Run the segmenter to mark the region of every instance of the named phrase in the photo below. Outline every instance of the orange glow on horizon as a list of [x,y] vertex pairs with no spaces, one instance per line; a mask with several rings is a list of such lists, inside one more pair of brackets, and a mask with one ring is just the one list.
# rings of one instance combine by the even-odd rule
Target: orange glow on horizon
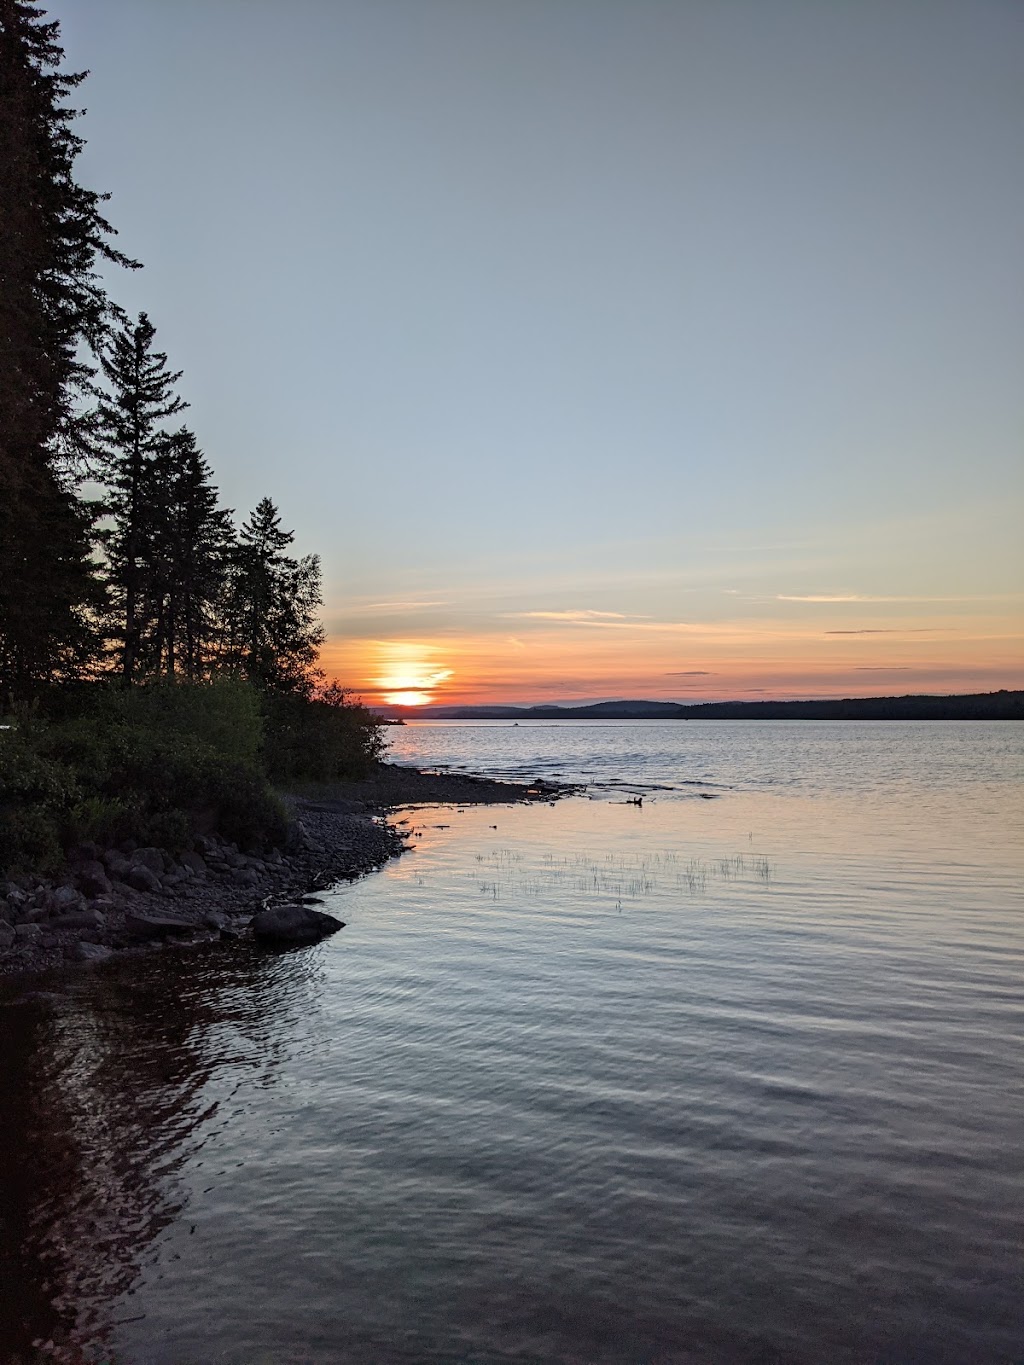
[[1023,686],[1020,638],[1003,615],[946,613],[932,623],[904,615],[839,631],[832,616],[816,612],[814,621],[785,618],[676,622],[608,622],[598,614],[568,621],[548,615],[519,623],[514,635],[503,628],[454,630],[444,635],[406,640],[345,637],[343,627],[323,651],[321,666],[369,706],[519,705],[611,699],[671,700],[684,703],[826,697],[984,692]]

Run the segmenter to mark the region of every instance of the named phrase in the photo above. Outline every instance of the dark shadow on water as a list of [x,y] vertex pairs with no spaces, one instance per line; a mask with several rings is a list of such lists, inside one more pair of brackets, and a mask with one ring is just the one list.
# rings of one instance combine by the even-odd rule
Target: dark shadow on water
[[271,1084],[304,997],[318,974],[314,954],[268,955],[240,944],[182,955],[170,952],[117,961],[95,970],[52,978],[30,992],[4,985],[0,1000],[0,1360],[9,1365],[38,1360],[101,1360],[113,1304],[130,1292],[158,1235],[184,1212],[185,1194],[176,1184],[176,1172],[199,1148],[225,1099],[210,1100],[207,1084],[215,1070],[241,1067],[251,1085],[253,1068],[261,1071],[260,1084]]

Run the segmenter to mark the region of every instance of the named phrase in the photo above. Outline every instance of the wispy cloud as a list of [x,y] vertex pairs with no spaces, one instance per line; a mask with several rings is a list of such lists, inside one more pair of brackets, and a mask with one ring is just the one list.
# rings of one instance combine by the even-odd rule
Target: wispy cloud
[[355,605],[348,608],[349,613],[381,613],[402,612],[435,608],[449,606],[450,602],[446,600],[392,600]]
[[532,619],[583,624],[602,624],[608,622],[644,621],[651,619],[647,616],[632,616],[621,613],[591,609],[574,609],[553,611],[538,610],[506,613],[506,615],[519,619]]
[[669,671],[664,676],[677,677],[698,677],[717,676],[714,673],[703,670],[688,670],[684,671]]
[[853,671],[875,671],[882,672],[905,671],[912,671],[909,666],[855,666]]
[[863,635],[891,634],[904,635],[919,633],[948,633],[948,628],[929,627],[921,628],[874,628],[852,629],[836,629],[825,631],[824,635],[854,636]]
[[816,594],[775,594],[775,600],[781,601],[826,604],[848,603],[859,604],[885,603],[892,604],[951,604],[1014,600],[1021,594],[984,594],[937,596],[917,595],[883,595],[848,593],[838,593],[832,594],[820,593]]
[[776,600],[781,601],[827,604],[846,603],[911,602],[916,602],[932,599],[854,594],[776,594]]

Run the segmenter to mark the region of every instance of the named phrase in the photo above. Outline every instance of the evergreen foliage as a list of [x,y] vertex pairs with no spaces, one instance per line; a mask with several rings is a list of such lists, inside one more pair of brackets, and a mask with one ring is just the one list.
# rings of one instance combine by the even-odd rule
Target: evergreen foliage
[[77,112],[64,102],[85,76],[60,72],[59,26],[25,0],[0,0],[0,291],[0,593],[0,697],[27,696],[45,682],[81,671],[96,649],[90,620],[100,598],[89,553],[89,515],[76,500],[67,467],[82,445],[76,405],[91,372],[81,349],[98,345],[109,322],[112,308],[94,270],[99,261],[136,265],[109,244],[113,230],[100,211],[105,197],[78,184],[74,165],[84,143],[70,128]]
[[[112,841],[130,837],[175,846],[213,828],[247,843],[280,839],[284,817],[269,780],[346,777],[361,772],[382,748],[377,720],[334,687],[318,695],[321,591],[319,557],[289,555],[292,539],[271,499],[262,499],[239,533],[219,501],[209,465],[191,430],[167,425],[186,405],[147,314],[131,321],[109,302],[96,270],[103,263],[137,266],[109,243],[114,231],[101,212],[104,196],[80,186],[73,171],[84,142],[71,129],[76,113],[65,101],[85,75],[62,73],[58,26],[27,0],[0,0],[0,712],[14,723],[0,727],[0,868],[56,868],[67,847],[84,838]],[[91,504],[78,495],[83,468],[100,483],[104,496]]]
[[243,526],[233,551],[227,601],[225,663],[262,687],[309,695],[319,675],[314,665],[325,636],[315,614],[322,600],[319,556],[309,555],[297,560],[284,553],[294,540],[294,533],[283,530],[276,505],[268,498],[263,498]]
[[125,682],[131,683],[141,660],[148,615],[154,611],[155,575],[158,550],[168,510],[160,495],[161,455],[166,466],[169,441],[161,423],[181,411],[187,404],[173,391],[181,373],[169,371],[166,353],[154,350],[155,329],[144,311],[135,323],[126,322],[113,337],[112,345],[100,357],[107,388],[94,388],[99,401],[93,424],[93,449],[99,476],[108,490],[104,506],[113,523],[103,534],[110,583],[118,615],[120,669]]
[[234,535],[229,512],[220,507],[210,468],[191,431],[184,427],[163,441],[152,468],[154,524],[149,545],[147,619],[152,626],[142,660],[149,674],[182,675],[191,682],[206,677],[215,665],[217,648],[222,632],[221,617]]

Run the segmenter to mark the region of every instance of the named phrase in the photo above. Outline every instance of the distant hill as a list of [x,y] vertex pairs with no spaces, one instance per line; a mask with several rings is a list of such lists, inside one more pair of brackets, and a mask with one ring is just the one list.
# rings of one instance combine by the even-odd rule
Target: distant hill
[[418,708],[388,708],[391,713],[413,719],[591,720],[596,719],[716,719],[741,720],[790,719],[848,720],[1024,720],[1024,691],[1003,690],[990,693],[943,696],[923,695],[787,701],[714,702],[693,704],[640,700],[609,701],[579,706],[546,705],[529,707],[499,706],[449,706]]

